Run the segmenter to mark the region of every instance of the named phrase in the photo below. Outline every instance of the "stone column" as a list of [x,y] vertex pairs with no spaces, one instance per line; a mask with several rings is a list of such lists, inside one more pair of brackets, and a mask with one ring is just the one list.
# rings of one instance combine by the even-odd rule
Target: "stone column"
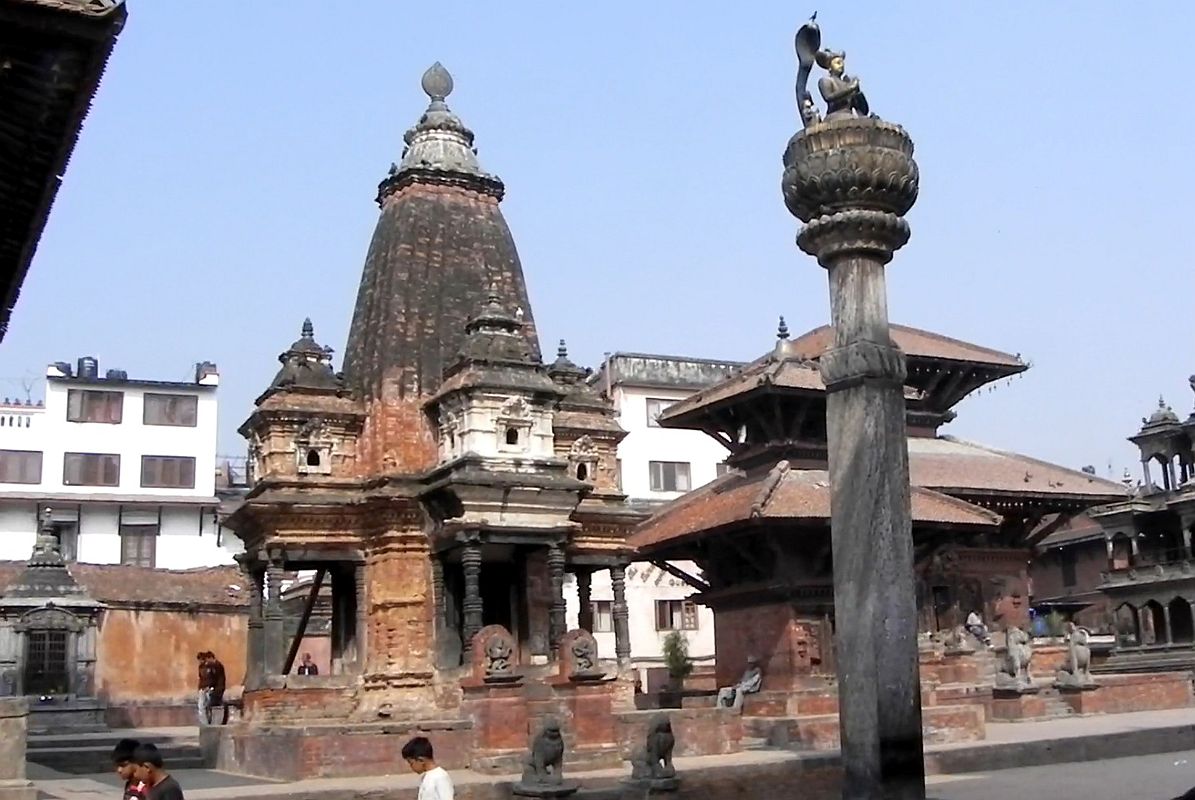
[[924,800],[925,792],[908,459],[903,388],[906,375],[904,354],[890,340],[884,267],[909,238],[909,227],[903,216],[917,199],[918,177],[911,140],[902,128],[874,117],[855,116],[846,108],[814,122],[791,138],[784,157],[783,192],[788,209],[804,223],[796,244],[828,271],[833,344],[819,360],[827,395],[833,567],[844,799]]
[[1165,644],[1173,644],[1173,638],[1171,622],[1171,614],[1169,604],[1162,606],[1164,622],[1164,626]]
[[247,579],[249,591],[249,609],[247,626],[246,673],[245,684],[246,688],[252,689],[260,687],[263,678],[264,636],[263,598],[264,592],[264,572],[257,567],[243,566],[243,571]]
[[282,606],[281,587],[283,568],[282,560],[272,559],[266,569],[266,598],[264,616],[264,632],[265,654],[263,660],[263,676],[267,678],[280,675],[286,650],[285,632],[285,619]]
[[568,622],[565,617],[564,588],[564,551],[559,544],[548,545],[548,580],[552,594],[552,603],[548,610],[548,646],[552,653],[553,658],[558,657],[560,642],[568,627]]
[[578,569],[575,574],[577,583],[579,609],[578,620],[578,627],[592,633],[593,629],[593,613],[591,597],[591,581],[592,573],[587,569]]
[[367,570],[366,564],[357,564],[354,569],[356,623],[354,627],[353,645],[354,651],[353,655],[357,671],[364,673],[367,662],[368,629],[369,621]]
[[1143,472],[1144,486],[1147,489],[1152,486],[1152,483],[1149,464],[1149,459],[1142,459],[1141,463]]
[[1106,536],[1106,550],[1108,570],[1110,571],[1115,569],[1114,548],[1114,544],[1111,536]]
[[27,719],[28,710],[25,698],[0,698],[0,800],[36,800],[38,793],[26,776]]
[[[433,634],[435,646],[434,650],[438,659],[443,647],[443,639],[447,635],[446,604],[443,562],[438,554],[432,553],[430,557],[433,600]],[[442,668],[448,665],[440,664]]]
[[1182,531],[1183,549],[1183,558],[1189,561],[1192,557],[1192,541],[1191,528],[1184,522]]
[[461,560],[464,577],[463,623],[464,627],[462,634],[465,657],[465,664],[469,663],[472,650],[472,638],[483,628],[483,604],[480,592],[480,574],[482,559],[480,543],[473,542],[465,544]]
[[613,601],[612,612],[615,637],[615,649],[619,667],[625,667],[629,665],[631,651],[629,629],[629,611],[626,600],[625,585],[626,564],[620,563],[610,568],[611,580],[613,592]]

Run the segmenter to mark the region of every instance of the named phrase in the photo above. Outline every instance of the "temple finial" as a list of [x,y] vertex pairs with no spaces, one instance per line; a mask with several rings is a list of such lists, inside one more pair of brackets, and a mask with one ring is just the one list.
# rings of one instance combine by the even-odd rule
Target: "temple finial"
[[784,316],[780,315],[777,331],[777,339],[786,340],[789,338],[789,331]]
[[432,102],[443,102],[451,93],[454,87],[452,76],[441,63],[437,61],[422,75],[421,86]]
[[557,353],[558,360],[566,360],[568,356],[566,341],[562,337],[559,342]]
[[491,281],[488,288],[487,301],[487,305],[498,307],[500,306],[500,299],[496,283]]
[[1166,407],[1163,395],[1159,395],[1158,402],[1158,408],[1163,409]]
[[308,316],[302,324],[301,333],[302,338],[307,339],[314,339],[314,329],[312,321]]

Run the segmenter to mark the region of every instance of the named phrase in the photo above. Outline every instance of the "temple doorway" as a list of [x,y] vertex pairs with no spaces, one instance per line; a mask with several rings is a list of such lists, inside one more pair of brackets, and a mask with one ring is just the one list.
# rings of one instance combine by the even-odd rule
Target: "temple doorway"
[[522,574],[521,564],[515,563],[485,562],[480,575],[480,592],[483,604],[483,625],[500,625],[510,631],[516,641],[520,641],[521,596]]
[[1190,643],[1195,641],[1195,621],[1192,614],[1191,604],[1185,599],[1181,597],[1175,597],[1168,606],[1170,619],[1171,639],[1172,643]]

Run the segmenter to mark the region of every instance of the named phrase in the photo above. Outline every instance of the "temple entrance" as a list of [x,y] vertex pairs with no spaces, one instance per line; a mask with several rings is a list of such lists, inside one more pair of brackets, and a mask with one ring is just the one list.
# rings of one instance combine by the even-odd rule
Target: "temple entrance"
[[65,630],[31,630],[26,633],[26,653],[24,675],[24,693],[28,695],[61,695],[68,694],[70,690],[69,672],[67,662],[67,647],[69,632]]
[[1171,639],[1172,643],[1190,643],[1195,641],[1195,621],[1192,614],[1191,604],[1185,599],[1181,597],[1175,597],[1168,606],[1170,619]]
[[1154,600],[1150,600],[1140,609],[1143,644],[1163,644],[1167,642],[1167,634],[1164,610],[1160,603]]
[[953,627],[953,605],[950,588],[946,586],[933,586],[931,590],[933,613],[934,617],[933,624],[935,630],[945,630]]
[[1137,613],[1135,608],[1126,603],[1119,606],[1114,613],[1115,626],[1118,646],[1138,646],[1142,644]]
[[501,625],[512,633],[516,641],[520,640],[519,632],[521,575],[523,571],[520,564],[484,562],[480,577],[480,592],[483,604],[483,625]]

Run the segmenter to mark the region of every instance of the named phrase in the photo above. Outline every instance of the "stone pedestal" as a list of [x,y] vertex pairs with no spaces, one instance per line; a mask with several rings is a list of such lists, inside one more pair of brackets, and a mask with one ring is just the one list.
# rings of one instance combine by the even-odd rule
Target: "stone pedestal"
[[512,788],[512,797],[551,798],[557,798],[568,797],[575,794],[580,789],[580,783],[573,781],[565,781],[555,785],[526,785],[519,783]]
[[37,791],[26,778],[25,768],[28,709],[24,698],[2,698],[0,702],[0,800],[37,800]]
[[631,796],[637,798],[660,796],[673,796],[679,791],[680,781],[676,776],[668,778],[627,778],[621,782]]
[[[844,776],[843,797],[920,800],[925,794],[909,476],[903,386],[906,375],[904,354],[891,342],[886,304],[885,266],[910,235],[903,217],[917,198],[918,177],[911,140],[902,128],[873,117],[854,116],[848,108],[823,121],[812,119],[790,141],[784,156],[783,192],[788,209],[805,223],[797,238],[798,246],[828,270],[834,340],[819,362],[826,387],[837,656]],[[816,38],[821,34],[810,24],[798,36],[799,49]]]

